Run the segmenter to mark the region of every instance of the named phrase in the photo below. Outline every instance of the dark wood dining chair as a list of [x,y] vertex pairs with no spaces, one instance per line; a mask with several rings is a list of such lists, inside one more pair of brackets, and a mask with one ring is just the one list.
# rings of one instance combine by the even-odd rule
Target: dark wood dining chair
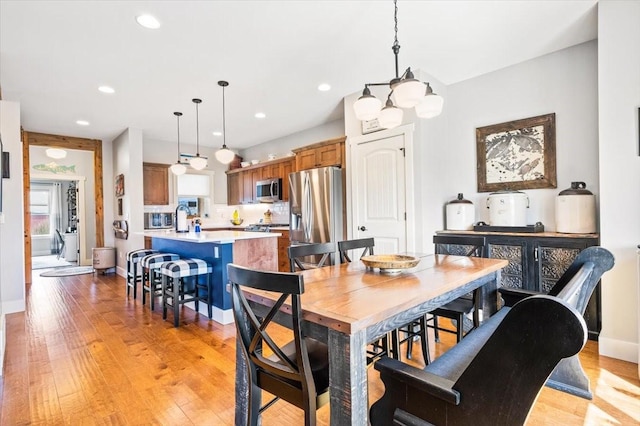
[[358,259],[362,258],[364,256],[368,255],[372,255],[375,253],[373,251],[375,243],[374,238],[366,238],[362,239],[348,240],[338,242],[338,249],[341,263],[347,263],[352,261],[349,255],[349,251],[356,250],[361,250]]
[[[347,240],[338,242],[338,249],[341,263],[351,263],[351,259],[349,255],[349,251],[354,251],[360,254],[357,258],[354,255],[354,259],[359,259],[367,255],[373,255],[375,243],[374,238],[365,238],[363,239]],[[382,356],[393,356],[393,354],[390,350],[390,344],[392,337],[387,333],[385,336],[369,345],[367,351],[367,365],[370,365]]]
[[[260,414],[280,398],[304,410],[305,425],[316,425],[316,409],[329,402],[329,381],[328,348],[325,344],[305,335],[302,325],[302,319],[300,295],[304,293],[304,280],[302,275],[294,273],[257,271],[229,263],[227,268],[231,294],[233,312],[238,335],[237,343],[241,347],[247,367],[247,376],[250,383],[249,400],[247,401],[248,417],[251,426],[259,424]],[[243,292],[243,288],[250,288],[278,293],[280,295],[277,301],[266,314],[254,312]],[[278,315],[278,321],[288,318],[291,322],[286,328],[293,339],[284,345],[276,343],[287,339],[282,339],[283,328],[275,323],[276,316],[286,302],[289,307],[290,316]],[[276,397],[261,408],[261,395],[260,388]],[[270,334],[272,328],[277,329],[278,340]]]
[[298,270],[303,270],[322,267],[330,264],[327,262],[336,252],[336,244],[333,242],[328,242],[325,243],[293,245],[288,248],[288,254],[290,261],[290,271],[295,272]]

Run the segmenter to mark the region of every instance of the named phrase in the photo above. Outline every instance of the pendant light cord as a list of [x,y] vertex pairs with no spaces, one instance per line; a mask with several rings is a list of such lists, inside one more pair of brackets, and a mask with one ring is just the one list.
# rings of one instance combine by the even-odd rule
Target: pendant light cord
[[224,85],[222,86],[223,92],[222,96],[223,100],[223,149],[227,149],[226,144],[226,124],[225,105],[225,87]]
[[174,112],[174,114],[177,118],[177,146],[178,150],[177,153],[178,155],[177,158],[179,164],[180,162],[180,118],[183,114],[180,112]]
[[196,133],[197,149],[196,156],[199,157],[199,102],[197,102],[196,105],[196,115],[197,133]]

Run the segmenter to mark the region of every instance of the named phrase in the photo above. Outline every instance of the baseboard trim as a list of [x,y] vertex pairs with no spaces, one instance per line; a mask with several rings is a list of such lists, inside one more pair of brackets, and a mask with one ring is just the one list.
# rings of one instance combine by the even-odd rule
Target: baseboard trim
[[640,346],[637,343],[624,341],[603,337],[602,332],[600,335],[598,344],[599,348],[599,354],[605,356],[634,363],[638,363]]
[[2,302],[2,309],[3,315],[8,314],[25,311],[25,300],[24,299],[20,300],[6,301]]

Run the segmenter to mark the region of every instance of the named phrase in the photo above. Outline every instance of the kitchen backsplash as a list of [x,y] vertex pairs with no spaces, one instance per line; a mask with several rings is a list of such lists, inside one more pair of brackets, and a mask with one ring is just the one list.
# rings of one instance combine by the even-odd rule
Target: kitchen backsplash
[[209,218],[202,218],[203,225],[229,225],[233,214],[234,210],[238,210],[240,216],[243,220],[243,226],[246,225],[258,223],[264,218],[264,213],[269,209],[272,214],[272,223],[285,224],[289,224],[289,205],[286,201],[272,204],[267,203],[246,205],[232,206],[221,204],[214,204],[211,208],[212,213]]

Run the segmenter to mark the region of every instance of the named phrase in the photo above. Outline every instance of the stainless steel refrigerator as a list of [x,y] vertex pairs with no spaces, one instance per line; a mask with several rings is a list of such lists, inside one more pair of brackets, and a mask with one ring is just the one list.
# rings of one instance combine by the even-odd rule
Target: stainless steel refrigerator
[[321,168],[306,170],[289,174],[290,239],[292,245],[332,242],[336,243],[344,239],[343,210],[342,169],[335,167]]

